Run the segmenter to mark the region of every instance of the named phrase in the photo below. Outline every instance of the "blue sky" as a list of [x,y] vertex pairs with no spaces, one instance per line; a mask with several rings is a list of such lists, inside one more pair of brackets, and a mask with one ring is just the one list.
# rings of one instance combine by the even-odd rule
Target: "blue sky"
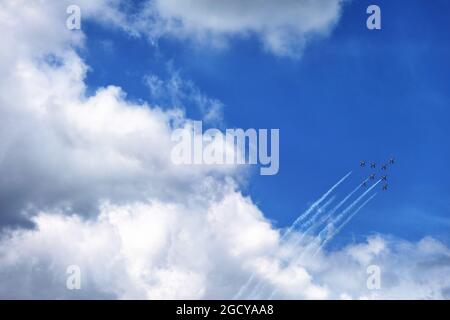
[[[370,170],[357,167],[359,160],[382,162],[394,155],[398,161],[388,172],[390,190],[379,196],[358,215],[333,242],[336,246],[373,233],[389,234],[410,240],[417,240],[429,234],[449,244],[450,206],[448,128],[450,94],[448,87],[450,80],[449,1],[437,1],[376,1],[382,10],[382,30],[369,31],[365,24],[368,1],[353,1],[345,5],[341,19],[328,37],[311,40],[300,59],[278,57],[261,50],[261,44],[253,37],[233,38],[225,49],[199,48],[187,41],[162,38],[155,47],[144,38],[134,38],[118,30],[89,22],[83,27],[87,37],[87,47],[80,53],[92,70],[88,73],[87,84],[91,90],[110,84],[121,86],[131,99],[153,101],[143,79],[150,73],[167,79],[169,64],[185,78],[190,79],[206,95],[224,102],[225,127],[258,128],[280,128],[280,173],[271,177],[254,174],[244,190],[277,226],[288,226],[297,215],[348,171],[355,170],[351,180],[339,191],[343,195],[361,180]],[[187,115],[193,118],[199,117],[197,110],[187,108]]]

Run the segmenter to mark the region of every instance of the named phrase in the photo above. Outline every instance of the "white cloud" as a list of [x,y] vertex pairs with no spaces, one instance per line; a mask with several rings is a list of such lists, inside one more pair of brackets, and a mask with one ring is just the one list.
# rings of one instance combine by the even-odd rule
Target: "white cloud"
[[[73,49],[83,45],[83,33],[67,33],[64,27],[65,9],[63,0],[55,6],[44,6],[42,1],[3,1],[4,9],[0,14],[0,28],[5,36],[0,45],[0,177],[0,215],[2,226],[31,220],[36,228],[17,228],[13,231],[3,229],[0,241],[0,298],[231,298],[253,273],[262,297],[277,288],[276,298],[362,298],[366,297],[449,298],[449,248],[429,237],[416,244],[379,236],[324,256],[298,258],[303,249],[280,241],[280,231],[271,225],[250,198],[242,197],[236,179],[239,173],[235,167],[172,166],[169,160],[170,135],[174,126],[185,125],[188,119],[177,109],[163,111],[146,103],[138,104],[128,101],[124,92],[116,85],[102,88],[92,96],[87,96],[84,78],[88,67]],[[378,264],[383,271],[382,288],[375,296],[365,288],[367,264]],[[75,264],[80,265],[82,273],[82,291],[66,290],[66,267]],[[88,17],[95,18],[102,9],[112,13],[103,16],[119,22],[121,16],[102,1],[87,11]],[[228,11],[236,9],[223,4]],[[251,290],[243,296],[251,297]]]
[[243,37],[254,35],[260,39],[265,49],[276,55],[296,57],[301,55],[306,43],[313,37],[327,35],[333,28],[339,19],[343,0],[272,0],[268,1],[250,0],[245,1],[235,0],[156,0],[147,2],[146,9],[133,27],[148,34],[154,39],[166,35],[181,38],[189,38],[209,45],[222,46],[226,44],[227,40],[234,36]]
[[[17,231],[2,241],[0,247],[1,283],[0,296],[28,296],[30,292],[35,292],[37,297],[70,297],[78,294],[65,289],[65,271],[68,265],[75,264],[81,267],[86,292],[122,298],[201,298],[206,296],[227,297],[233,294],[237,283],[232,281],[235,273],[242,273],[240,263],[254,255],[260,255],[277,244],[278,235],[249,200],[236,193],[232,192],[222,200],[210,206],[193,211],[185,206],[158,202],[148,203],[135,203],[119,206],[108,204],[103,205],[99,217],[94,221],[84,221],[75,216],[65,217],[61,215],[41,214],[35,218],[37,231]],[[251,245],[242,247],[242,229],[248,225],[253,235]],[[14,269],[31,271],[8,282],[6,278]],[[40,291],[38,278],[52,279],[52,283]],[[30,276],[36,277],[36,287],[29,287],[24,283]],[[40,265],[41,274],[32,272],[35,264]],[[64,241],[57,240],[64,237]]]
[[[170,299],[232,298],[253,273],[255,280],[242,298],[268,298],[276,288],[276,298],[336,299],[343,298],[361,299],[370,298],[449,299],[450,280],[445,276],[450,270],[450,249],[429,237],[415,244],[376,236],[363,243],[352,245],[326,256],[297,258],[303,248],[293,249],[280,241],[279,234],[250,200],[232,191],[220,201],[194,211],[182,205],[158,202],[121,205],[103,204],[98,219],[87,221],[76,216],[42,213],[35,218],[37,230],[19,230],[4,236],[0,243],[0,296],[12,298],[63,298],[100,297],[126,299]],[[80,266],[82,278],[81,291],[66,290],[66,267],[74,264]],[[373,263],[381,268],[381,289],[373,291],[366,288],[366,269]],[[259,284],[256,296],[252,295],[253,287]]]
[[[0,26],[7,36],[2,41],[0,52],[8,52],[0,60],[0,69],[3,75],[0,81],[0,116],[2,120],[0,143],[0,205],[3,209],[0,221],[11,223],[24,221],[23,214],[47,208],[57,208],[85,214],[95,215],[99,201],[103,199],[113,199],[117,202],[136,200],[160,199],[196,203],[220,195],[229,182],[224,182],[228,175],[234,175],[237,169],[233,166],[198,166],[192,167],[176,166],[169,160],[172,144],[170,138],[173,127],[186,125],[187,120],[179,109],[161,110],[144,103],[140,105],[127,101],[125,93],[118,87],[112,86],[102,88],[92,96],[87,96],[84,80],[88,68],[73,49],[82,45],[83,35],[78,31],[67,32],[64,22],[66,15],[64,3],[50,9],[39,1],[30,1],[25,4],[7,0],[0,22]],[[107,8],[82,6],[82,13],[111,10]],[[202,197],[192,197],[193,190],[202,190]],[[50,37],[46,29],[60,30]],[[29,24],[30,17],[34,17],[35,24]],[[24,13],[13,16],[19,11]]]
[[[324,267],[318,270],[318,277],[330,288],[341,288],[343,294],[354,299],[368,298],[393,299],[449,299],[450,280],[443,275],[450,271],[450,249],[433,238],[425,238],[416,243],[380,236],[370,237],[367,242],[349,246],[340,251],[332,253],[326,258],[327,263],[323,264]],[[366,270],[369,265],[376,265],[380,267],[381,273],[381,290],[367,290],[365,280],[368,276]]]
[[176,107],[186,109],[187,106],[191,106],[197,109],[201,116],[203,121],[210,124],[217,125],[223,124],[223,113],[224,105],[220,100],[211,98],[207,96],[190,80],[182,78],[179,70],[174,70],[170,63],[168,69],[168,79],[162,79],[155,74],[150,74],[145,77],[145,82],[149,89],[153,102],[166,106]]
[[[2,87],[4,102],[0,111],[4,124],[1,129],[0,149],[1,161],[0,171],[3,178],[0,184],[3,205],[16,205],[23,209],[29,205],[40,207],[55,206],[72,208],[76,211],[93,211],[99,200],[112,198],[118,201],[126,201],[153,198],[172,200],[187,200],[192,190],[205,188],[205,197],[211,193],[207,188],[234,172],[235,167],[208,167],[198,166],[191,168],[173,165],[170,158],[172,144],[170,137],[173,124],[183,125],[186,120],[178,110],[163,111],[145,104],[137,105],[128,102],[120,88],[112,86],[100,89],[93,97],[85,97],[83,79],[86,68],[80,59],[72,53],[61,57],[62,64],[58,67],[22,61],[13,66],[15,71]],[[215,179],[209,179],[207,174],[212,171],[218,175]],[[217,185],[216,190],[222,189]]]

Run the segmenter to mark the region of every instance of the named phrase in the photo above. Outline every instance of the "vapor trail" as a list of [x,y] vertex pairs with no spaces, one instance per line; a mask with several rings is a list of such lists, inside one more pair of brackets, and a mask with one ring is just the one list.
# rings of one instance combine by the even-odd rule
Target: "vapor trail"
[[333,225],[340,221],[352,208],[360,202],[362,198],[363,198],[378,185],[381,181],[381,179],[380,179],[369,188],[354,201],[340,214],[330,223],[333,224]]
[[333,196],[328,200],[320,207],[316,210],[316,212],[312,215],[310,219],[304,222],[301,226],[299,230],[300,232],[304,230],[314,224],[314,223],[319,215],[324,212],[327,208],[336,198],[336,196]]
[[[329,199],[321,206],[317,209],[313,216],[301,226],[302,230],[305,226],[312,224],[317,217],[319,215],[334,201],[336,197],[334,196]],[[262,278],[254,285],[249,297],[252,299],[256,299],[259,293],[258,290],[261,291],[266,286],[262,284]],[[253,279],[255,275],[254,272],[249,279],[243,287],[241,287],[238,293],[235,297],[236,299],[240,297],[244,292],[248,290]],[[292,246],[296,246],[300,243],[304,236],[303,232],[298,239],[296,239]]]
[[[298,224],[308,217],[334,190],[352,174],[352,171],[350,171],[317,200],[302,214],[294,221],[282,237],[281,236],[280,243],[289,236]],[[238,292],[232,299],[236,299],[242,296],[243,293],[249,289],[252,283],[255,276],[254,272],[249,278],[245,284],[240,288]],[[255,290],[255,288],[259,286],[261,282],[261,280],[256,283],[256,284],[253,288],[251,295]]]
[[[350,198],[361,188],[363,184],[360,184],[351,192],[340,202],[334,207],[327,217],[329,217],[333,215],[338,209],[342,207],[343,204]],[[367,181],[367,179],[363,182],[363,183]]]
[[239,290],[232,299],[232,300],[236,300],[237,299],[246,291],[253,280],[255,275],[255,273],[252,273],[248,280],[246,282]]
[[313,212],[330,194],[344,181],[352,174],[352,171],[351,171],[347,174],[340,180],[334,185],[320,198],[315,202],[301,215],[294,221],[283,236],[281,240],[285,239],[288,235],[290,235],[296,226]]
[[[324,212],[329,205],[334,201],[336,197],[334,196],[328,200],[325,204],[321,206],[311,218],[301,225],[301,229],[299,229],[300,235],[294,242],[291,246],[296,246],[302,242],[302,241],[312,228],[313,229],[316,225],[320,225],[322,223],[323,217],[319,223],[314,223],[319,215]],[[305,230],[303,229],[308,228]]]
[[264,285],[262,279],[254,286],[254,287],[249,296],[250,299],[253,300],[257,300],[259,294],[264,287]]
[[349,221],[364,207],[379,193],[375,193],[359,206],[353,213],[349,215],[345,221],[334,231],[333,231],[331,235],[329,235],[316,251],[313,256],[313,257],[323,248],[324,248],[329,241],[342,230]]
[[[348,206],[336,217],[319,232],[316,238],[313,242],[313,244],[317,242],[321,243],[322,241],[321,239],[323,234],[328,231],[329,225],[334,226],[356,205],[371,191],[381,182],[381,178],[369,188],[361,195]],[[325,241],[328,237],[329,236],[325,236]],[[319,245],[320,248],[323,245]]]
[[[328,236],[315,252],[312,257],[315,257],[320,250],[324,248],[327,243],[344,228],[347,223],[364,207],[378,194],[376,193],[375,193],[364,202],[350,215],[348,217],[330,236]],[[273,297],[278,291],[278,289],[274,289],[271,293],[268,298],[270,301]]]
[[[350,198],[362,187],[362,184],[360,184],[352,191],[342,200],[326,215],[317,223],[316,224],[312,224],[302,235],[299,241],[300,242],[306,234],[307,234],[313,229],[319,226],[333,216],[333,214],[345,204],[348,200]],[[363,183],[367,181],[367,179],[363,182]]]
[[379,193],[375,193],[369,198],[360,206],[346,219],[336,231],[335,234],[339,233],[352,218],[364,207]]

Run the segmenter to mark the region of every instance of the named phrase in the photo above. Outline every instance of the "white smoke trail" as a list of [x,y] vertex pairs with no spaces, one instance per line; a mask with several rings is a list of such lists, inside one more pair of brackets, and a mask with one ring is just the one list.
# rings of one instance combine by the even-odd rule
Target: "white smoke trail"
[[255,276],[255,273],[252,273],[248,280],[246,282],[239,290],[234,296],[232,299],[232,300],[236,300],[242,296],[244,292],[245,292],[249,289],[248,288],[252,282]]
[[[322,238],[321,240],[323,234],[328,231],[330,225],[335,226],[354,206],[360,202],[362,198],[363,198],[381,182],[381,178],[369,188],[346,208],[336,217],[319,232],[317,236],[313,242],[313,244],[319,242],[319,245],[322,241]],[[325,236],[325,240],[327,237],[329,236]],[[319,247],[321,246],[320,244]]]
[[[324,223],[333,216],[335,212],[343,206],[348,200],[350,198],[361,188],[363,184],[360,184],[352,191],[342,200],[331,210],[328,214],[321,218],[319,222],[315,224],[313,224],[303,233],[302,234],[299,241],[297,242],[301,242],[306,235],[310,233],[313,229],[318,227]],[[366,179],[363,183],[367,181],[369,179]]]
[[308,230],[305,228],[307,228],[314,224],[314,223],[321,214],[324,213],[327,208],[336,198],[336,196],[334,196],[327,200],[322,206],[317,209],[315,213],[311,216],[311,218],[303,223],[298,230],[298,232],[302,232]]
[[[301,235],[299,241],[298,239],[297,243],[300,243],[307,234],[315,228],[320,226],[331,218],[336,211],[340,208],[362,187],[364,182],[367,182],[368,178],[360,184],[351,192],[340,202],[324,217],[317,223],[312,225]],[[317,239],[321,237],[322,232],[326,229],[326,227],[320,231],[316,238],[314,239],[313,244],[317,242]],[[300,258],[302,258],[309,248],[309,245],[301,255]]]
[[[303,223],[298,231],[301,236],[290,245],[296,247],[303,239],[307,233],[303,231],[307,227],[313,225],[318,216],[337,198],[334,196],[325,202],[321,207],[317,208],[317,206],[327,198],[333,190],[334,190],[353,172],[350,172],[345,176],[332,187],[318,200],[304,213],[309,213],[313,211],[316,207],[317,209],[310,219],[309,219]],[[265,286],[262,282],[261,278],[255,285],[250,295],[249,294],[250,299],[257,299],[260,293]],[[301,220],[297,219],[292,225],[291,228],[293,229],[296,223],[298,224]],[[284,240],[287,236],[292,230],[289,230],[281,240]]]
[[369,198],[360,206],[347,218],[335,232],[335,235],[339,233],[352,218],[364,207],[379,193],[375,193]]
[[[377,193],[375,193],[359,207],[333,232],[329,235],[325,237],[324,242],[320,245],[321,241],[321,237],[324,232],[328,230],[328,225],[321,230],[316,238],[311,245],[319,241],[319,246],[317,250],[313,255],[313,257],[346,225],[352,218],[355,214],[359,212],[365,205],[375,197]],[[369,179],[367,179],[352,191],[341,201],[333,208],[331,212],[321,219],[319,223],[312,226],[306,230],[305,234],[302,235],[301,238],[312,229],[317,226],[320,225],[327,220],[359,190],[362,186]],[[370,192],[381,182],[381,178],[369,188],[346,208],[344,209],[342,213],[335,218],[334,217],[333,221],[329,224],[334,225],[338,222],[356,205]],[[268,299],[270,299],[277,293],[277,289],[273,290]],[[300,260],[308,250],[310,246],[308,246],[299,258]]]
[[[330,235],[329,235],[319,247],[313,255],[313,259],[317,254],[321,250],[325,247],[327,243],[333,239],[349,222],[352,218],[370,202],[378,193],[376,193],[371,196],[358,207],[353,213],[349,215],[345,221]],[[277,293],[278,289],[274,289],[271,293],[268,298],[268,300],[271,300],[276,293]],[[364,196],[366,193],[372,189],[365,191]]]
[[[314,221],[317,217],[318,216],[325,211],[328,206],[336,199],[336,196],[333,196],[317,209],[313,216],[307,221],[303,224],[301,225],[301,229],[299,229],[299,233],[300,231],[301,233],[304,227],[304,224],[308,225],[314,222]],[[250,299],[258,299],[259,296],[262,290],[265,289],[265,285],[263,284],[261,278],[255,285],[249,296]],[[303,233],[300,234],[302,235],[291,244],[288,244],[293,247],[294,247],[298,245],[301,241],[303,239],[304,235]],[[244,292],[247,288],[244,290],[238,290],[241,292],[238,296]],[[246,283],[247,287],[248,287],[251,281],[247,281],[248,285]],[[250,277],[253,279],[254,274]]]
[[325,220],[327,220],[339,209],[347,202],[349,198],[350,198],[362,187],[363,183],[367,182],[367,178],[362,184],[360,184],[351,192],[340,202],[333,208],[331,212],[327,215]]
[[364,202],[351,214],[350,214],[344,222],[329,235],[319,247],[314,254],[313,257],[317,255],[318,252],[325,247],[327,243],[333,239],[345,226],[355,215],[373,199],[378,193],[375,193]]
[[[301,233],[299,238],[294,241],[293,246],[297,246],[303,240],[310,230],[318,225],[314,223],[316,219],[323,211],[336,197],[334,196],[327,201],[324,205],[320,207],[312,217],[308,220],[304,222],[299,230]],[[310,212],[319,204],[324,201],[324,199],[346,179],[352,172],[350,172],[339,181],[331,188],[315,203],[308,209],[306,213]],[[356,188],[348,195],[337,205],[332,209],[332,214],[337,210],[360,188],[362,184]],[[259,280],[252,291],[250,298],[256,298],[258,295],[257,289],[260,289],[262,280]],[[284,235],[286,236],[291,232],[296,223],[298,219],[292,224],[290,230]],[[304,253],[302,253],[299,258],[300,259],[303,257]],[[304,231],[305,227],[309,227],[308,229]],[[320,225],[324,219],[321,219]],[[261,289],[265,288],[263,285]],[[271,297],[274,293],[272,291]],[[310,249],[308,247],[306,250]]]
[[[323,213],[326,209],[336,198],[336,196],[334,196],[328,200],[325,204],[321,206],[311,218],[303,224],[301,226],[299,230],[298,229],[299,235],[299,237],[291,244],[289,245],[294,247],[300,244],[303,240],[308,234],[310,230],[311,230],[318,224],[320,224],[320,222],[316,224],[317,223],[314,223],[319,215]],[[304,229],[309,226],[306,230]]]
[[[301,215],[294,221],[282,237],[281,236],[280,243],[284,240],[290,235],[297,225],[310,215],[334,190],[352,174],[352,171],[350,171],[334,185],[324,194],[316,201]],[[255,277],[255,273],[253,273],[246,282],[238,291],[236,295],[233,298],[233,300],[241,297],[249,288],[252,282]],[[260,281],[255,285],[258,286]],[[253,288],[252,292],[255,290]]]
[[255,285],[249,296],[249,299],[252,300],[257,300],[261,292],[264,288],[264,285],[262,279]]
[[351,171],[347,174],[340,180],[334,185],[320,198],[315,202],[301,215],[294,221],[283,236],[282,239],[283,240],[291,233],[297,225],[311,214],[331,193],[344,181],[352,174],[352,171]]
[[[348,206],[336,217],[328,224],[326,225],[303,251],[299,258],[302,259],[306,254],[316,246],[320,248],[323,247],[323,241],[325,241],[334,234],[329,235],[329,230],[330,226],[332,227],[336,226],[339,221],[345,217],[350,210],[356,205],[370,192],[381,182],[381,178],[369,188],[361,195],[354,201]],[[318,252],[316,251],[313,256]],[[350,198],[348,195],[346,198]]]
[[362,198],[363,198],[377,186],[382,180],[380,179],[369,188],[352,203],[339,215],[332,221],[332,225],[336,223],[344,217],[354,206],[360,202]]

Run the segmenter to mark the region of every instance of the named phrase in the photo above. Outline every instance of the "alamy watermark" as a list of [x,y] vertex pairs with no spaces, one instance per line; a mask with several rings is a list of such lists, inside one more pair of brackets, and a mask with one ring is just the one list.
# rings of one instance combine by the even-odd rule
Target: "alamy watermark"
[[66,270],[66,274],[68,275],[66,281],[66,288],[69,290],[80,290],[81,288],[81,268],[77,265],[69,265]]
[[377,5],[371,5],[367,8],[366,13],[371,15],[367,18],[366,25],[369,30],[380,30],[381,28],[381,8]]
[[81,8],[77,5],[69,5],[66,9],[66,14],[67,12],[68,16],[66,20],[66,25],[67,29],[72,30],[80,30],[81,28]]
[[366,270],[368,276],[366,281],[366,285],[369,290],[379,290],[381,287],[381,268],[377,265],[369,265]]
[[173,163],[177,165],[183,164],[188,165],[260,165],[260,175],[274,175],[278,173],[279,169],[279,129],[231,129],[226,129],[224,133],[218,129],[211,128],[203,132],[203,125],[201,121],[194,121],[191,125],[173,130],[171,139],[175,144],[172,149],[171,158]]

